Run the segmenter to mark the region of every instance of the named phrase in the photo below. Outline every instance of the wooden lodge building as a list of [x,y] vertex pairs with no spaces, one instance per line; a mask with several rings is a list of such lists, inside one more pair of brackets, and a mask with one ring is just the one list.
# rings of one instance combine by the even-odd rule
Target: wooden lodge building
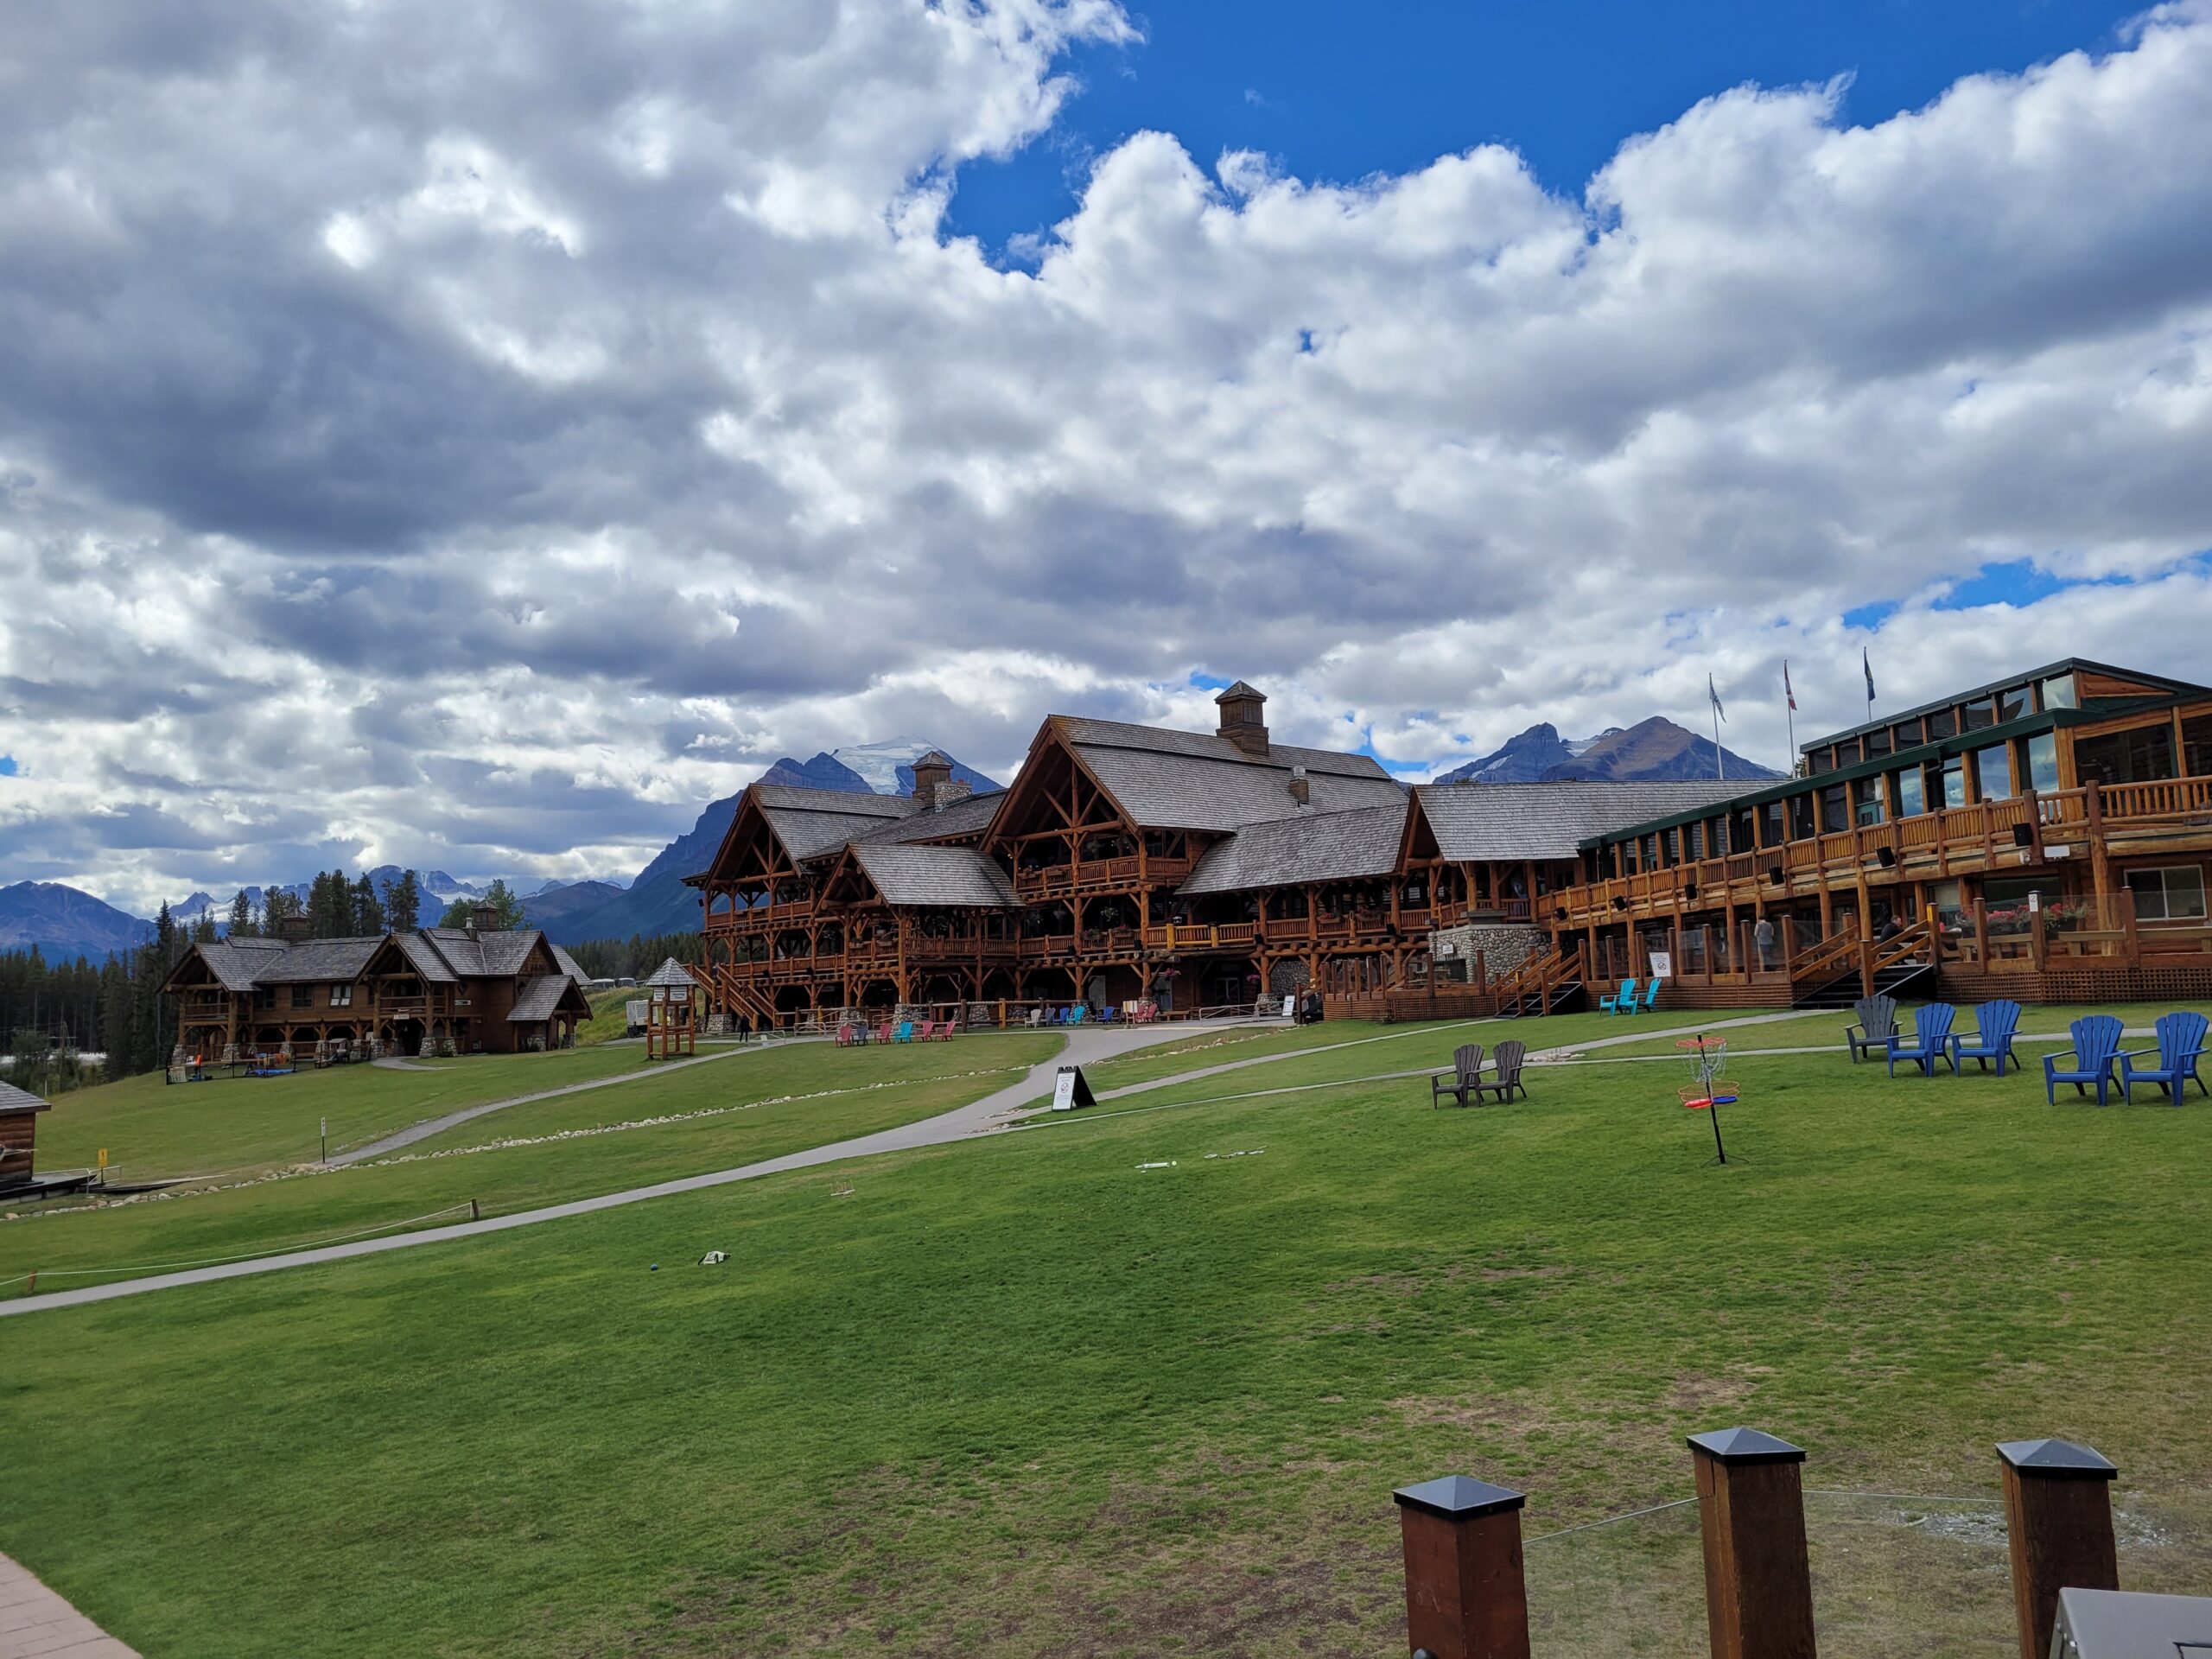
[[367,938],[308,939],[304,918],[289,918],[279,938],[231,938],[192,946],[165,981],[162,992],[179,999],[179,1046],[186,1053],[229,1060],[246,1051],[325,1053],[338,1042],[391,1054],[515,1052],[569,1046],[578,1021],[590,1016],[579,965],[537,930],[494,931],[489,907],[480,907],[467,929],[436,928]]
[[1142,1004],[1178,1014],[1319,986],[1340,1006],[1384,1017],[1567,1006],[1588,984],[1645,974],[1663,957],[1669,1002],[1713,1007],[1830,1000],[1934,973],[1949,993],[2049,1000],[2212,995],[2212,690],[2154,675],[2070,659],[1806,743],[1797,775],[1780,782],[1560,783],[1402,787],[1370,757],[1273,744],[1258,691],[1240,682],[1219,695],[1220,726],[1210,735],[1059,715],[1046,720],[1012,788],[983,797],[953,784],[944,755],[924,756],[911,798],[754,785],[707,870],[690,878],[706,906],[704,982],[715,1012],[779,1026],[842,1009],[965,1008],[985,1018],[1026,1003]]
[[1405,788],[1370,757],[1274,744],[1263,721],[1263,694],[1240,682],[1220,694],[1217,731],[1198,734],[1055,715],[1044,722],[1011,789],[981,797],[950,781],[950,761],[936,753],[918,760],[911,798],[756,785],[747,790],[709,869],[688,879],[705,901],[703,979],[717,1012],[776,1026],[845,1009],[957,1009],[1087,1001],[1098,1007],[1152,1003],[1166,1014],[1243,1004],[1316,984],[1339,999],[1439,982],[1438,949],[1456,976],[1482,977],[1535,954],[1547,943],[1536,923],[1550,897],[1579,877],[1579,843],[1607,828],[1709,803],[1726,790],[1714,783]]
[[2212,870],[2212,688],[2071,658],[1807,742],[1796,776],[1707,808],[1654,817],[1591,836],[1581,844],[1582,878],[1558,897],[1550,917],[1554,937],[1589,976],[1603,981],[1648,972],[1655,950],[1671,959],[1670,997],[1718,1006],[1840,997],[1932,974],[1947,995],[2066,1001],[2212,995],[2212,929],[2206,901]]

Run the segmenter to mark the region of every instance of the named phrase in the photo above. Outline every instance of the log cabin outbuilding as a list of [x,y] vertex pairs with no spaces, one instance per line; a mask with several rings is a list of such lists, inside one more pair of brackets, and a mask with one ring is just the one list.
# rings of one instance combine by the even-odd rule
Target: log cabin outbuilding
[[8,1083],[0,1082],[0,1194],[27,1188],[34,1185],[36,1116],[50,1109],[49,1103],[37,1096]]
[[486,907],[468,929],[437,928],[353,938],[308,939],[293,918],[289,933],[272,938],[226,938],[190,947],[163,983],[162,992],[179,999],[179,1046],[188,1053],[228,1059],[253,1049],[303,1056],[341,1042],[396,1055],[457,1052],[510,1053],[567,1046],[589,1010],[578,964],[537,929],[494,930]]

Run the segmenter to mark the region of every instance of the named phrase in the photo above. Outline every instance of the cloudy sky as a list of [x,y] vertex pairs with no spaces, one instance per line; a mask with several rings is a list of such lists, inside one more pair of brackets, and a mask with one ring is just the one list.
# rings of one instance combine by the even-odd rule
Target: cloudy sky
[[2212,3],[1855,7],[1867,20],[1777,26],[1770,4],[1393,7],[1235,3],[1125,10],[1107,0],[82,0],[0,13],[0,880],[66,880],[134,909],[200,887],[392,860],[467,874],[625,872],[778,756],[912,732],[1003,775],[1050,710],[1210,725],[1207,676],[1255,680],[1281,735],[1371,750],[1416,777],[1548,719],[1573,736],[1661,712],[1702,726],[1708,671],[1729,703],[1731,747],[1780,760],[1779,663],[1792,661],[1803,734],[1857,717],[1862,645],[1891,707],[2074,652],[2212,680]]

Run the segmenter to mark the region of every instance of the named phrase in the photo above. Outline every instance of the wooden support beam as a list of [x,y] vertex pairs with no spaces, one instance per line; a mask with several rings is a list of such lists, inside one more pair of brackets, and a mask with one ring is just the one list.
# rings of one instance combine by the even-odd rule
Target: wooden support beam
[[1800,1448],[1756,1429],[1738,1427],[1690,1436],[1700,1512],[1710,1642],[1713,1659],[1812,1659],[1815,1652],[1808,1560],[1799,1467],[1806,1455]]
[[1452,1475],[1398,1490],[1392,1494],[1400,1507],[1410,1651],[1435,1659],[1529,1659],[1530,1649],[1520,1519],[1525,1495],[1466,1477]]
[[2050,1649],[2059,1593],[2063,1587],[2113,1590],[2119,1588],[2109,1486],[2118,1471],[2113,1465],[2089,1447],[2058,1440],[2047,1439],[1999,1444],[2018,1631],[2023,1659],[2044,1659]]

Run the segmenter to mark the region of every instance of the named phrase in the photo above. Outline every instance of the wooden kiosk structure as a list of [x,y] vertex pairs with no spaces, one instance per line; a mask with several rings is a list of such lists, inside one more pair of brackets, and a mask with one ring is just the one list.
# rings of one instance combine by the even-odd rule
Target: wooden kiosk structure
[[648,1060],[689,1056],[696,1053],[697,983],[690,972],[671,956],[641,986],[648,994],[645,1007],[645,1039]]
[[10,1084],[0,1083],[0,1192],[10,1192],[35,1185],[35,1141],[36,1115],[50,1109],[48,1101]]

